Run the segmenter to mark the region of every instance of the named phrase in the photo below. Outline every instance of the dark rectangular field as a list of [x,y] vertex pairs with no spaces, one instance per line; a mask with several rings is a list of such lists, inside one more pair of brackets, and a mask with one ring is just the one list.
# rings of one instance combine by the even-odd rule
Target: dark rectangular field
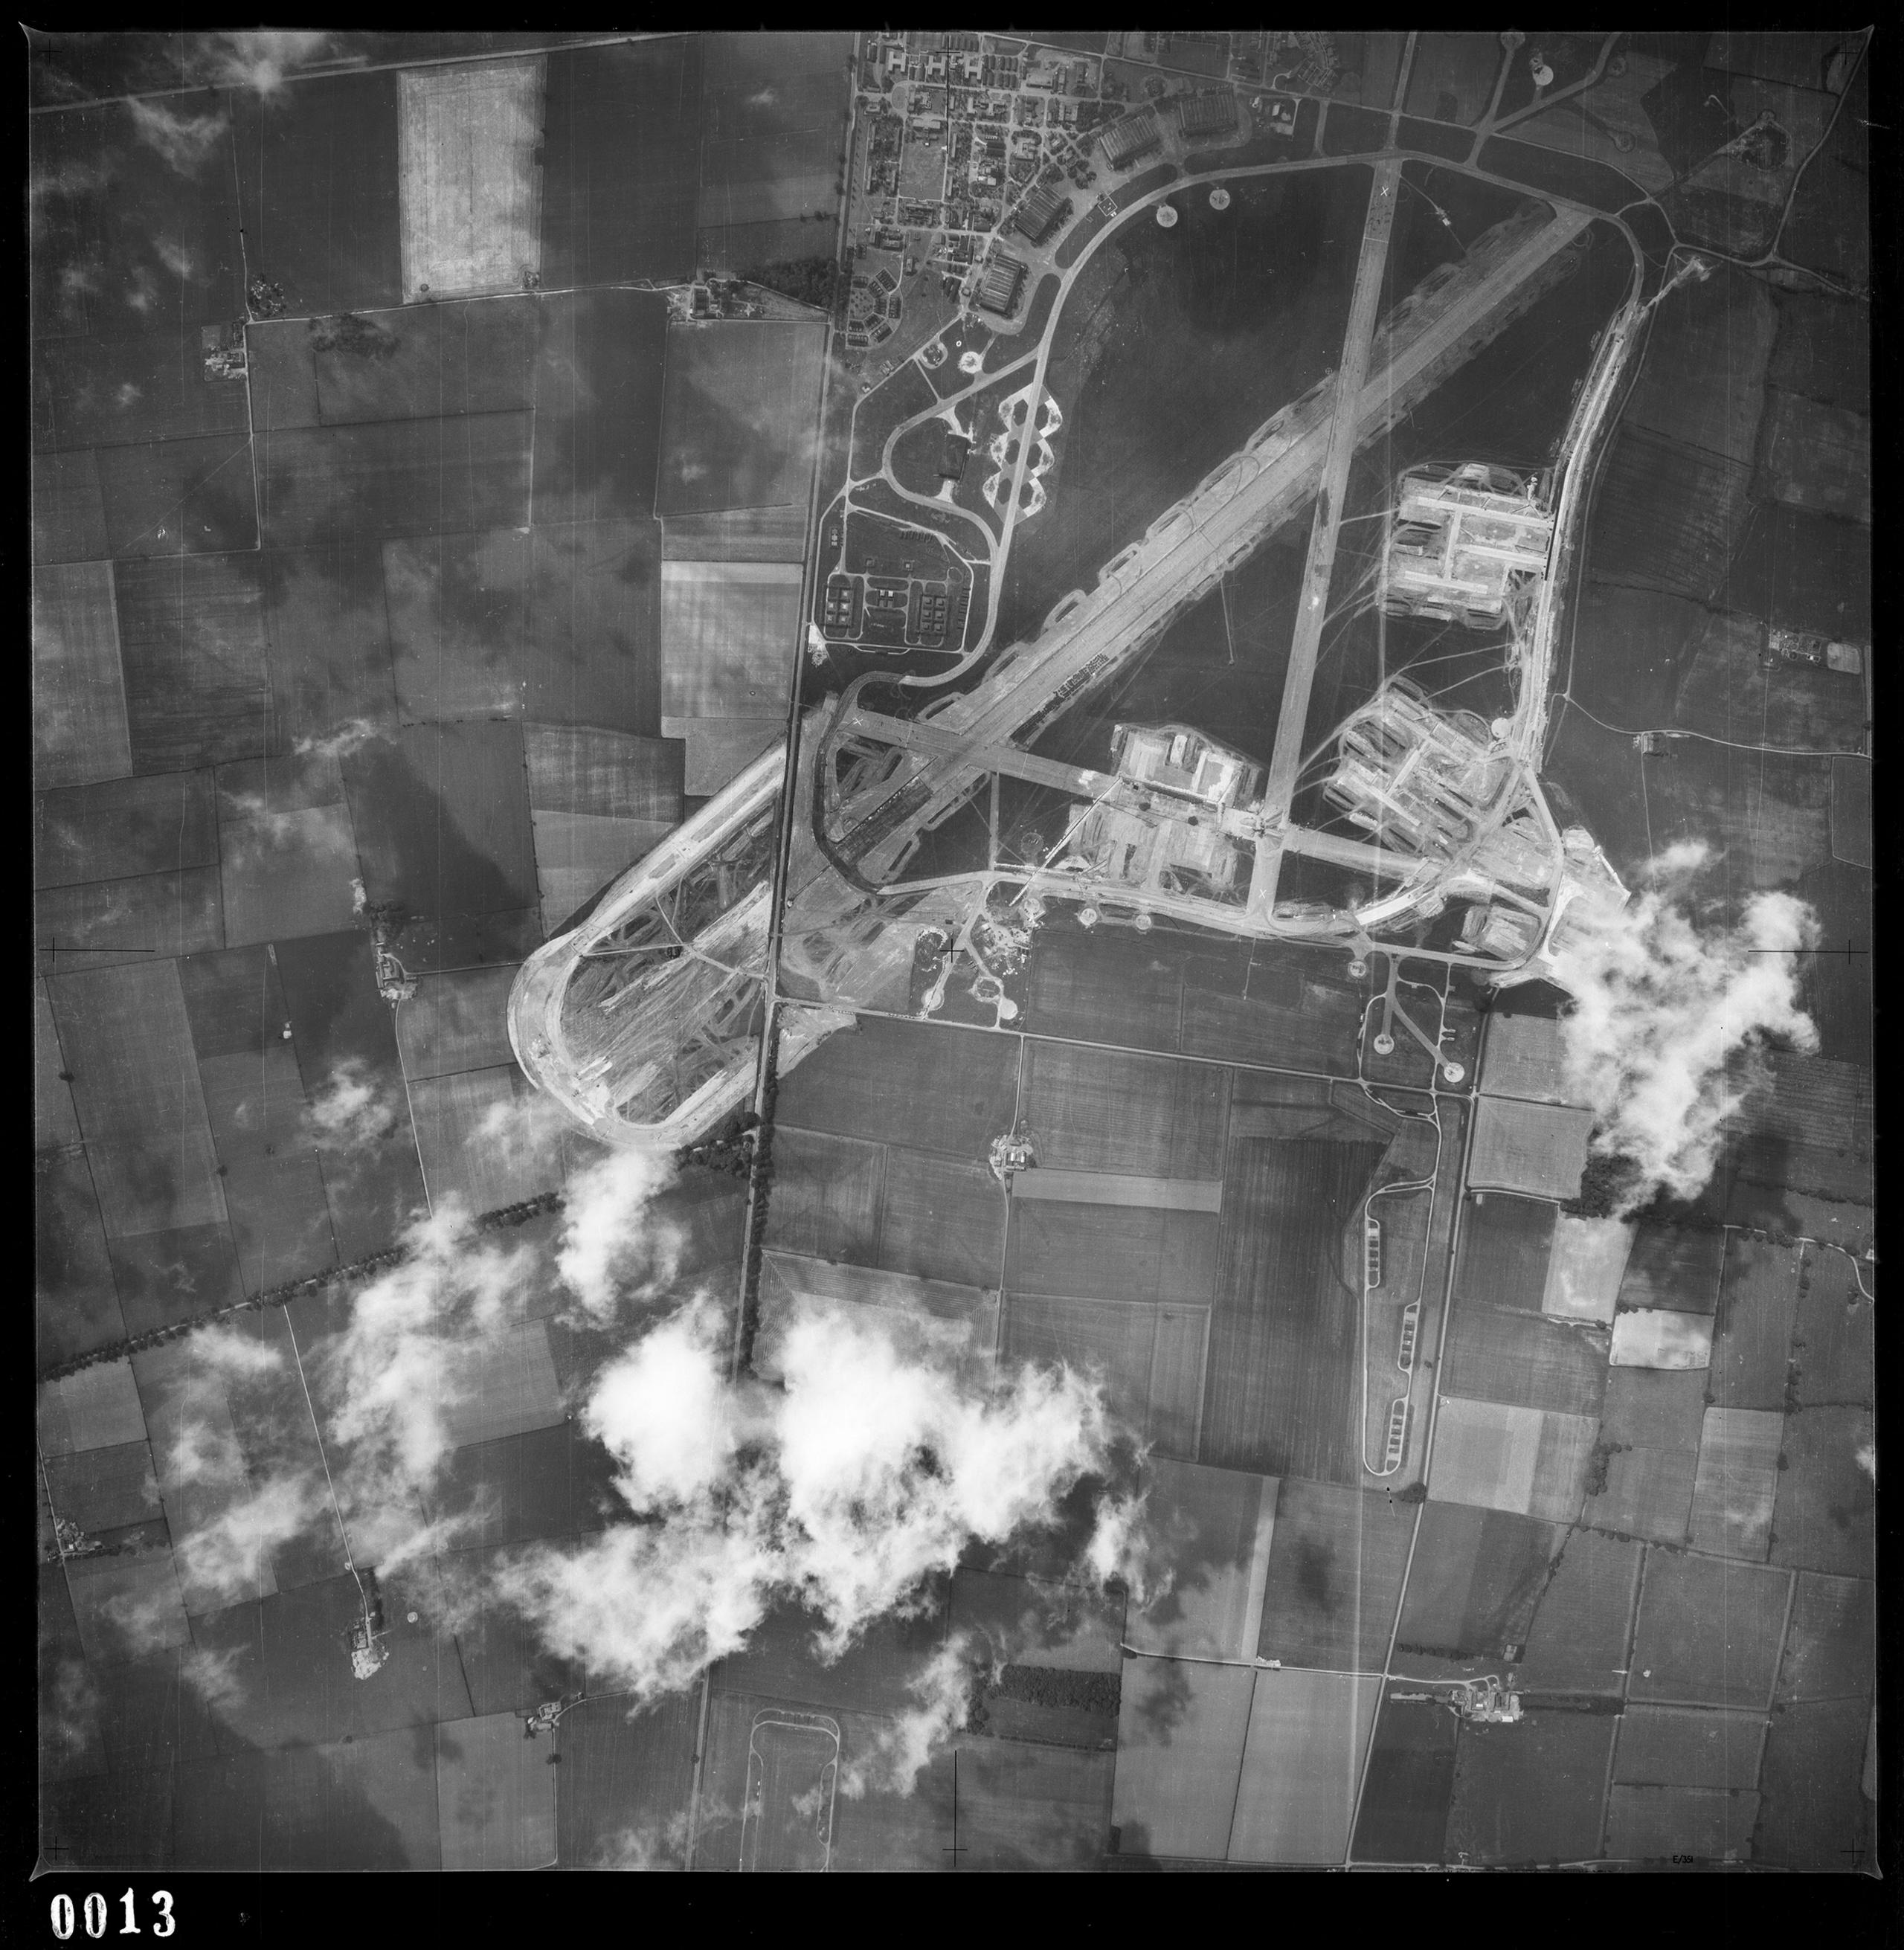
[[999,1285],[1007,1201],[987,1167],[893,1145],[887,1151],[877,1264],[890,1271],[984,1288],[996,1288]]
[[531,539],[519,528],[501,528],[478,534],[454,534],[392,540],[383,544],[383,579],[398,712],[406,724],[516,715],[520,708],[520,672],[528,665],[527,584]]
[[832,1036],[783,1080],[778,1095],[778,1114],[788,1123],[813,1129],[926,1148],[953,1156],[983,1160],[993,1139],[1010,1129],[1016,1095],[1020,1045],[1015,1037],[867,1017],[851,1033]]
[[[937,1871],[952,1841],[952,1755],[942,1746],[904,1795],[891,1785],[873,1787],[857,1801],[840,1794],[833,1804],[832,1868],[842,1872]],[[841,1729],[841,1758],[848,1766],[867,1761],[890,1734],[893,1722],[879,1717],[855,1713],[836,1715]],[[961,1769],[961,1799],[964,1790]]]
[[168,960],[148,957],[137,964],[60,975],[48,985],[63,1049],[86,1051],[86,1060],[76,1066],[73,1098],[89,1142],[189,1132],[204,1126],[204,1108],[176,967]]
[[266,550],[259,558],[273,709],[288,740],[319,739],[355,724],[360,730],[394,727],[396,715],[382,559],[379,544],[371,540],[288,551]]
[[958,1790],[959,1845],[971,1852],[957,1858],[973,1869],[994,1872],[1076,1871],[1098,1867],[1110,1823],[1114,1755],[1014,1739],[986,1740],[981,1737],[961,1740]]
[[1398,1653],[1423,1650],[1453,1657],[1504,1658],[1525,1642],[1534,1609],[1543,1589],[1558,1534],[1554,1526],[1518,1514],[1429,1501],[1423,1507],[1413,1565],[1398,1632]]
[[203,1316],[240,1301],[245,1291],[229,1220],[220,1219],[115,1240],[111,1248],[112,1276],[117,1288],[126,1332],[137,1335]]
[[270,1755],[266,1770],[260,1865],[263,1869],[316,1871],[435,1871],[441,1868],[438,1784],[434,1755],[425,1755],[407,1730],[394,1730],[317,1749],[295,1748]]
[[1513,1309],[1491,1307],[1469,1301],[1457,1304],[1449,1327],[1439,1385],[1447,1392],[1471,1399],[1514,1404],[1572,1415],[1597,1416],[1606,1382],[1606,1350],[1575,1327]]
[[1351,1285],[1341,1264],[1341,1237],[1385,1148],[1379,1144],[1238,1139],[1228,1160],[1201,1456],[1206,1462],[1347,1484],[1357,1481],[1356,1392],[1359,1381],[1359,1285]]
[[131,1662],[98,1668],[93,1677],[99,1690],[99,1721],[109,1767],[117,1774],[216,1758],[220,1749],[217,1716],[198,1691],[179,1677],[180,1650],[168,1648]]
[[1755,509],[1740,541],[1724,594],[1729,606],[1765,618],[1776,626],[1818,632],[1856,642],[1869,641],[1871,629],[1871,533],[1860,525],[1777,503],[1765,503]]
[[1402,1581],[1414,1528],[1414,1512],[1380,1492],[1291,1478],[1279,1484],[1257,1654],[1292,1665],[1336,1671],[1380,1671],[1384,1665],[1402,1595]]
[[1524,1690],[1617,1693],[1625,1690],[1619,1669],[1629,1663],[1627,1656],[1642,1548],[1639,1543],[1577,1529],[1569,1536],[1557,1568],[1536,1608],[1519,1671]]
[[[821,250],[830,248],[830,230],[801,216],[754,222],[718,223],[696,232],[696,261],[703,269],[745,278],[777,263],[793,262],[815,254],[815,238],[821,238]],[[822,193],[826,201],[837,204],[830,173],[825,178]],[[824,221],[829,226],[834,220],[830,213]],[[717,189],[714,208],[720,207]]]
[[1644,363],[1622,419],[1662,436],[1746,465],[1753,462],[1764,400],[1764,380],[1783,302],[1763,280],[1722,265],[1704,282],[1688,283],[1655,313]]
[[[1676,1546],[1685,1541],[1697,1474],[1697,1422],[1691,1444],[1622,1446],[1608,1456],[1604,1487],[1585,1499],[1581,1522],[1619,1534]],[[1645,1372],[1622,1369],[1614,1371],[1617,1376]],[[1603,1428],[1603,1441],[1613,1441]]]
[[1774,1696],[1780,1701],[1846,1699],[1865,1699],[1871,1696],[1877,1674],[1876,1586],[1869,1581],[1800,1573]]
[[254,423],[262,431],[522,410],[534,404],[538,344],[572,301],[525,296],[435,303],[351,315],[348,319],[288,320],[253,327]]
[[659,731],[659,562],[662,537],[659,523],[635,516],[549,526],[539,522],[531,539],[526,594],[534,628],[516,660],[524,716],[550,724],[584,725],[654,737]]
[[87,451],[34,455],[31,469],[33,560],[37,563],[96,562],[109,553],[96,453]]
[[1458,1721],[1438,1703],[1397,1702],[1385,1699],[1380,1709],[1361,1793],[1353,1850],[1356,1859],[1380,1862],[1433,1862],[1440,1861],[1453,1793]]
[[210,771],[201,771],[126,779],[43,793],[36,799],[34,884],[41,888],[216,864],[218,836]]
[[298,547],[322,542],[526,525],[528,518],[530,415],[522,411],[328,428],[293,429],[260,435],[258,503],[266,540],[273,547]]
[[1772,1717],[1761,1771],[1762,1804],[1753,1849],[1754,1861],[1791,1870],[1840,1873],[1871,1867],[1875,1858],[1874,1810],[1860,1790],[1871,1721],[1870,1711],[1863,1701],[1847,1699],[1791,1706]]
[[1183,991],[1182,1049],[1187,1054],[1246,1061],[1273,1067],[1282,1065],[1338,1075],[1354,1075],[1360,1019],[1360,998],[1346,984],[1305,978],[1292,1004],[1258,998],[1254,980],[1240,998],[1213,993],[1187,980]]
[[407,727],[394,743],[367,745],[343,762],[367,896],[375,903],[400,902],[410,915],[486,914],[514,911],[534,905],[537,892],[521,726],[516,723],[491,721]]
[[1642,1220],[1636,1228],[1618,1299],[1622,1308],[1649,1308],[1709,1314],[1716,1310],[1726,1235],[1715,1229],[1674,1226],[1661,1222]]
[[[42,1859],[73,1865],[120,1868],[163,1868],[173,1865],[174,1772],[169,1768],[141,1772],[100,1773],[46,1785],[40,1797],[39,1831]],[[188,1780],[192,1771],[181,1768],[178,1777]]]
[[1800,1251],[1736,1232],[1726,1235],[1725,1263],[1715,1325],[1709,1391],[1715,1403],[1728,1408],[1778,1409],[1784,1406],[1790,1342],[1796,1310]]
[[1021,1114],[1036,1135],[1039,1163],[1045,1167],[1183,1179],[1213,1179],[1221,1176],[1229,1096],[1229,1073],[1216,1065],[1184,1064],[1071,1045],[1027,1041]]
[[42,790],[121,777],[132,771],[111,564],[95,562],[36,567],[33,577],[30,621],[32,652],[33,782]]
[[668,333],[656,508],[664,515],[781,505],[804,497],[812,463],[808,426],[817,411],[822,335],[819,325],[749,320],[676,328]]
[[1592,643],[1594,654],[1576,659],[1577,677],[1571,694],[1585,709],[1615,726],[1651,727],[1669,722],[1677,700],[1678,677],[1713,618],[1699,603],[1656,590],[1625,587],[1622,582],[1588,581],[1580,594],[1581,640]]
[[1155,954],[1136,937],[1118,935],[1104,940],[1048,929],[1035,937],[1031,967],[1029,1026],[1046,1035],[1076,1035],[1136,1048],[1172,1051],[1179,1048],[1183,983],[1168,953]]
[[1589,1861],[1599,1855],[1607,1762],[1618,1721],[1612,1715],[1549,1711],[1525,1715],[1512,1743],[1491,1737],[1495,1728],[1463,1727],[1456,1756],[1453,1805],[1445,1839],[1447,1849],[1487,1862],[1542,1864]]
[[1500,1194],[1468,1201],[1462,1212],[1462,1241],[1454,1291],[1457,1304],[1467,1308],[1481,1304],[1539,1313],[1544,1296],[1556,1218],[1555,1208],[1548,1202]]
[[700,37],[690,35],[634,44],[552,52],[546,62],[541,207],[542,277],[550,290],[641,280],[678,281],[693,271],[703,53]]
[[634,1701],[622,1695],[588,1700],[566,1715],[559,1725],[562,1764],[557,1778],[558,1865],[565,1867],[684,1867],[685,1816],[691,1789],[696,1728],[696,1701],[691,1693],[666,1697],[631,1717]]
[[[852,37],[843,33],[808,30],[797,33],[718,34],[706,39],[698,215],[706,260],[744,269],[762,259],[740,260],[718,243],[729,227],[803,218],[823,210],[829,223],[838,205],[836,185],[843,145]],[[808,254],[797,250],[768,254],[769,257]]]
[[615,290],[556,295],[541,301],[534,375],[533,506],[537,524],[606,519],[644,520],[655,512],[656,472],[661,443],[668,313],[665,300],[653,291]]
[[1796,1403],[1805,1408],[1827,1404],[1872,1406],[1874,1403],[1874,1303],[1865,1298],[1856,1264],[1840,1253],[1821,1253],[1808,1260],[1790,1346],[1796,1374],[1793,1391]]
[[177,1768],[170,1795],[172,1833],[169,1863],[177,1866],[227,1871],[238,1867],[256,1871],[262,1867],[263,1809],[267,1756],[255,1751],[243,1750],[228,1756]]
[[300,318],[252,322],[248,330],[248,377],[253,430],[260,432],[319,425],[323,419],[317,394],[313,346],[325,326],[317,319]]
[[600,1509],[613,1500],[609,1484],[614,1466],[607,1451],[567,1421],[545,1428],[464,1445],[455,1451],[444,1479],[444,1508],[457,1512],[480,1509],[482,1519],[471,1539],[486,1547],[517,1543],[600,1527]]
[[1787,1416],[1782,1460],[1787,1466],[1778,1475],[1772,1553],[1773,1562],[1849,1576],[1869,1576],[1877,1561],[1874,1419],[1871,1410],[1860,1407],[1817,1407]]
[[712,514],[671,516],[664,526],[663,554],[669,560],[765,562],[802,560],[806,540],[806,507],[796,502],[781,507],[725,511]]
[[397,75],[393,71],[301,80],[269,100],[235,93],[233,136],[242,219],[252,273],[279,284],[292,315],[353,311],[397,304],[400,297]]
[[1781,502],[1868,527],[1871,519],[1871,428],[1869,417],[1775,390],[1769,394],[1760,441],[1762,466],[1761,491]]
[[1770,1567],[1684,1555],[1655,1548],[1648,1553],[1627,1691],[1631,1697],[1759,1709],[1770,1699],[1791,1587],[1790,1574]]
[[330,1219],[325,1181],[319,1158],[308,1151],[301,1155],[267,1158],[227,1166],[225,1184],[227,1207],[246,1293],[263,1292],[336,1265],[338,1258]]
[[1750,1791],[1756,1786],[1765,1721],[1760,1715],[1632,1705],[1622,1713],[1613,1777],[1617,1783]]
[[245,433],[248,429],[245,388],[242,382],[207,380],[196,328],[110,339],[85,338],[44,342],[33,361],[33,438],[36,449],[124,445],[170,438]]
[[1724,581],[1752,518],[1750,466],[1626,425],[1619,430],[1608,453],[1596,508],[1593,536],[1594,558],[1600,565],[1617,564],[1619,579],[1704,603]]
[[207,868],[157,874],[124,880],[44,890],[34,898],[36,945],[51,958],[53,947],[84,953],[88,966],[95,970],[219,947],[224,941],[217,870]]
[[1134,1428],[1144,1427],[1147,1420],[1156,1333],[1155,1310],[1148,1305],[1020,1294],[1006,1295],[1000,1353],[1006,1362],[1060,1363],[1098,1375],[1104,1397],[1114,1413]]
[[[1054,1201],[1014,1200],[1011,1207],[1006,1285],[1017,1291],[1109,1301],[1167,1301],[1196,1306],[1212,1297],[1219,1253],[1220,1224],[1214,1214],[1133,1207],[1113,1207]],[[894,1194],[889,1180],[888,1208]]]
[[258,540],[258,502],[253,481],[252,442],[244,434],[225,434],[98,449],[95,453],[108,551],[115,557],[176,557],[254,549]]
[[1416,116],[1433,115],[1442,123],[1477,123],[1487,111],[1501,64],[1502,50],[1497,38],[1482,33],[1439,33],[1419,35],[1409,78],[1406,106]]
[[877,1251],[881,1188],[885,1170],[885,1148],[865,1142],[799,1129],[777,1123],[774,1139],[774,1173],[767,1220],[766,1243],[781,1250],[862,1264],[874,1263]]
[[[36,338],[86,335],[111,337],[140,330],[154,318],[170,320],[182,329],[242,316],[242,260],[235,183],[217,152],[224,148],[222,117],[204,104],[182,117],[163,109],[142,117],[126,102],[32,117],[28,129],[32,332]],[[168,142],[179,142],[178,166],[164,157]]]
[[1868,315],[1856,301],[1821,292],[1781,291],[1776,293],[1779,328],[1768,374],[1772,385],[1859,413],[1868,412],[1871,403],[1871,348]]

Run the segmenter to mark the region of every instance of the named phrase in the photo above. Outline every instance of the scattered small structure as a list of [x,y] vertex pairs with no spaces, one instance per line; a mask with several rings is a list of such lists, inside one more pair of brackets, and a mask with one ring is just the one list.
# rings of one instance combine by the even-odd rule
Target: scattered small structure
[[1011,1177],[1018,1172],[1034,1168],[1037,1162],[1033,1141],[1030,1133],[1021,1129],[1002,1135],[993,1141],[989,1150],[989,1165],[993,1177],[1008,1191]]
[[400,913],[393,908],[381,907],[369,909],[377,985],[381,997],[393,1007],[414,998],[418,983],[390,947],[390,939],[402,920]]
[[1391,1701],[1416,1703],[1433,1702],[1445,1705],[1458,1718],[1474,1724],[1513,1724],[1523,1718],[1519,1696],[1505,1686],[1497,1674],[1476,1679],[1427,1682],[1423,1690],[1411,1691],[1392,1690],[1389,1696]]
[[389,1648],[382,1634],[374,1630],[368,1617],[354,1622],[349,1634],[350,1661],[354,1677],[362,1681],[374,1676],[389,1657]]
[[586,1695],[578,1693],[541,1703],[525,1718],[525,1737],[532,1739],[542,1732],[553,1733],[564,1715],[582,1702]]
[[1259,97],[1257,104],[1264,108],[1266,129],[1271,135],[1285,139],[1293,139],[1296,129],[1298,103],[1292,97],[1273,94],[1265,99]]
[[106,1547],[101,1540],[85,1533],[76,1522],[67,1518],[55,1516],[55,1529],[59,1556],[67,1559],[100,1554]]
[[246,320],[241,319],[222,325],[207,325],[200,330],[206,380],[244,380],[247,375],[248,362],[245,336]]

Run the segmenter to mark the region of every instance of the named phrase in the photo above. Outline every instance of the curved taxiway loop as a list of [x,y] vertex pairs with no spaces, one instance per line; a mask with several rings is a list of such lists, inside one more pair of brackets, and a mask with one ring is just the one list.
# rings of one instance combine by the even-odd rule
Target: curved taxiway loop
[[[1315,157],[1184,173],[1135,200],[1087,242],[1071,266],[1056,273],[1061,284],[1035,353],[1021,354],[1005,366],[978,375],[971,384],[896,425],[884,444],[880,472],[849,481],[843,492],[849,503],[853,489],[876,479],[884,482],[906,500],[936,509],[949,504],[904,490],[891,472],[890,456],[896,441],[925,422],[941,416],[946,407],[991,388],[1031,361],[1035,369],[1030,385],[1045,388],[1056,332],[1073,285],[1099,248],[1129,224],[1167,199],[1202,186],[1328,170],[1415,161],[1538,198],[1553,207],[1557,218],[1573,214],[1589,222],[1606,222],[1625,238],[1639,272],[1647,262],[1639,241],[1624,219],[1471,165],[1457,165],[1423,151],[1399,145],[1371,154],[1341,157]],[[985,621],[970,648],[949,668],[928,674],[896,674],[892,681],[908,688],[930,690],[955,684],[982,661],[992,646],[1011,547],[1017,525],[1029,449],[1022,441],[1003,527],[988,556],[989,584]],[[958,510],[983,529],[981,519],[962,508]]]
[[[527,1074],[553,1095],[575,1120],[610,1142],[679,1144],[743,1101],[763,1041],[753,1024],[763,1008],[787,1038],[781,1067],[786,1068],[848,1020],[859,984],[852,970],[884,967],[900,946],[909,952],[910,939],[865,896],[827,864],[828,848],[813,849],[817,832],[801,840],[801,821],[787,796],[821,790],[810,752],[790,778],[785,745],[762,756],[668,842],[612,886],[582,927],[546,945],[523,967],[510,1008],[511,1039]],[[1332,438],[1330,426],[1343,416],[1323,410],[1320,423],[1280,444],[1267,441],[1274,422],[1217,469],[1203,486],[1109,564],[1092,593],[1075,592],[1056,606],[1040,637],[1067,639],[1073,651],[1086,623],[1112,629],[1119,659],[1141,646],[1189,590],[1256,545],[1282,498],[1279,491],[1301,491],[1332,454],[1339,471],[1345,444],[1352,451],[1355,437]],[[978,752],[992,759],[1009,747],[1014,765],[1030,760],[1014,738],[1029,737],[1114,659],[1111,651],[1086,644],[1084,660],[1058,657],[1061,643],[1036,639],[1017,647],[976,693],[948,695],[922,719],[900,767],[916,779],[935,772],[958,801],[960,777]],[[1471,269],[1472,290],[1435,302],[1434,322],[1414,322],[1415,340],[1404,353],[1407,301],[1389,322],[1390,344],[1381,388],[1390,407],[1411,372],[1426,385],[1438,357],[1457,347],[1563,246],[1581,235],[1603,213],[1543,195],[1556,214],[1534,234],[1538,246],[1520,245],[1507,272]],[[1114,223],[1098,233],[1065,272],[1036,354],[1020,356],[949,397],[962,400],[1030,367],[1033,376],[1024,390],[1034,399],[1042,396],[1056,326],[1074,282],[1106,237],[1168,198],[1202,183],[1373,162],[1369,232],[1385,231],[1393,201],[1381,192],[1399,181],[1400,167],[1416,153],[1391,148],[1379,158],[1316,158],[1205,170],[1181,176],[1133,201]],[[1020,492],[1032,444],[1021,441],[1003,533],[993,553],[986,621],[978,641],[950,670],[933,676],[888,678],[902,687],[943,690],[983,656],[996,630],[1002,568],[1021,510]],[[728,892],[728,859],[738,873],[777,803],[782,814],[770,902],[766,887],[747,880],[751,893]],[[698,1052],[688,1073],[703,1081],[683,1082],[638,1122],[623,1115],[648,1089],[640,1079],[668,1069],[669,1037],[678,1035]],[[585,1048],[572,1048],[564,1025],[569,983],[587,961],[599,965],[591,986],[603,1024],[581,1039]],[[1608,332],[1597,367],[1606,382],[1584,387],[1574,425],[1581,426],[1609,395],[1636,308],[1630,297],[1618,331]],[[1516,715],[1544,706],[1545,652],[1558,603],[1551,590],[1552,578]],[[1326,857],[1360,844],[1323,833],[1300,838],[1273,820],[1261,823],[1276,861],[1283,849],[1321,851]],[[964,876],[936,896],[910,889],[915,928],[950,900],[957,908],[997,875]],[[712,920],[693,921],[691,939],[675,931],[662,905],[681,911],[693,881],[702,915],[718,877],[720,902]],[[890,818],[877,822],[882,843],[888,826],[902,850],[930,789],[892,805]],[[1299,928],[1273,914],[1266,896],[1248,916],[1248,933],[1315,934],[1315,923]],[[889,476],[893,442],[905,431],[943,413],[948,401],[937,400],[889,435],[881,454],[882,478]],[[1351,308],[1363,359],[1368,355],[1373,311],[1366,298]],[[643,971],[625,977],[599,973],[600,956],[636,958],[659,952],[660,961],[621,960],[619,966]],[[790,994],[781,967],[782,933],[799,949],[793,963],[800,976]],[[1363,389],[1347,422],[1356,429],[1384,407]],[[1569,521],[1578,500],[1577,471],[1570,465],[1563,469],[1563,494]],[[661,1016],[645,1031],[641,1026],[650,991],[661,1005]],[[1646,260],[1631,231],[1616,220],[1644,274]],[[1007,876],[1027,895],[1044,875]],[[1370,286],[1367,238],[1357,297]],[[637,1005],[609,1023],[606,1014],[632,999]],[[1024,706],[1032,688],[1042,689],[1028,720]],[[1333,375],[1297,407],[1317,407],[1313,396],[1333,385]],[[1200,911],[1189,917],[1204,925],[1224,925]],[[1382,907],[1382,924],[1388,925],[1392,898]],[[1544,821],[1548,842],[1558,840],[1548,818]],[[662,942],[656,928],[666,928],[675,945]],[[1332,528],[1330,510],[1324,510],[1323,525]],[[837,891],[829,895],[822,883],[830,879]],[[927,724],[945,738],[926,737]],[[1404,890],[1404,906],[1418,897]],[[1265,472],[1279,477],[1265,486]]]

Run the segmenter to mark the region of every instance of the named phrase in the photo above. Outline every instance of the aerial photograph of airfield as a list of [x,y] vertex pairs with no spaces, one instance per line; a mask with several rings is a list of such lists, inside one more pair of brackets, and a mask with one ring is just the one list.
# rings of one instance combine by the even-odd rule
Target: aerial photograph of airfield
[[1485,1870],[1876,1876],[1881,1856],[1876,1628],[1868,29],[1834,33],[28,33],[39,1871]]

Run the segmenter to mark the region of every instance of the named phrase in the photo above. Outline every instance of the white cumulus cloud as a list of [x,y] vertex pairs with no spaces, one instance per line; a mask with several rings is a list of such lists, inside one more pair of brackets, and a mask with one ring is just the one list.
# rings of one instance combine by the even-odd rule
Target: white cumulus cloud
[[1554,979],[1572,994],[1574,1005],[1561,1024],[1569,1079],[1597,1117],[1597,1150],[1632,1158],[1639,1173],[1631,1202],[1639,1203],[1656,1187],[1682,1198],[1694,1195],[1711,1177],[1727,1121],[1760,1079],[1768,1038],[1808,1051],[1817,1047],[1816,1029],[1800,1005],[1798,951],[1816,944],[1817,920],[1807,904],[1781,892],[1753,893],[1731,920],[1713,906],[1694,905],[1693,881],[1708,857],[1702,845],[1677,846],[1650,863],[1641,892],[1624,908],[1606,897],[1575,914],[1556,958]]

